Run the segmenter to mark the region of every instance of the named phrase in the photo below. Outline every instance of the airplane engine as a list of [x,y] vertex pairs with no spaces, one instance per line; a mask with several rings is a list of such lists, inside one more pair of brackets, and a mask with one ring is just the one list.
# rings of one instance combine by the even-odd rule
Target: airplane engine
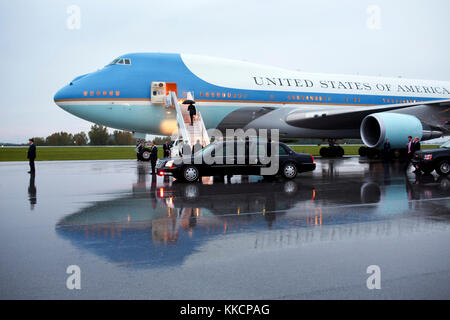
[[442,132],[428,130],[428,126],[424,125],[417,117],[411,115],[388,112],[383,112],[381,113],[376,113],[366,116],[361,123],[360,132],[363,142],[370,148],[381,148],[386,139],[389,139],[392,148],[404,148],[408,140],[408,136],[417,137],[421,140],[428,140],[442,136]]

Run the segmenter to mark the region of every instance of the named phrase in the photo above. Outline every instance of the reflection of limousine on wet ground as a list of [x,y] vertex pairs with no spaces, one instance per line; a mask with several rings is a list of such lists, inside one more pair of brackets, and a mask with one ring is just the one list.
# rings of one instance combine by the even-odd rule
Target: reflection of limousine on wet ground
[[[202,176],[263,175],[262,169],[270,167],[274,163],[267,163],[255,155],[265,154],[266,150],[261,150],[258,148],[265,148],[269,145],[245,142],[229,141],[213,143],[190,156],[184,156],[180,159],[168,158],[158,160],[156,167],[159,175],[172,175],[177,179],[181,179],[190,182],[196,181]],[[275,164],[277,170],[272,174],[266,175],[280,175],[287,179],[292,179],[296,177],[299,172],[313,171],[317,167],[311,154],[298,153],[293,150],[283,143],[279,143],[278,148],[278,164]],[[205,161],[205,156],[211,156],[221,160],[216,162]],[[245,150],[245,152],[235,152],[237,150]],[[233,152],[226,152],[231,149]]]

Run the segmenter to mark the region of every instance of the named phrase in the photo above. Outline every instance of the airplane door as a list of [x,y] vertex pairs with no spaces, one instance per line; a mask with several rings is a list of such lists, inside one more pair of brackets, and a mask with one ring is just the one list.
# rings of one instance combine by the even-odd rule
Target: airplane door
[[177,84],[175,83],[166,83],[166,95],[169,94],[170,91],[175,92],[177,95]]
[[165,104],[166,102],[166,83],[164,82],[152,82],[151,86],[150,99],[152,104]]

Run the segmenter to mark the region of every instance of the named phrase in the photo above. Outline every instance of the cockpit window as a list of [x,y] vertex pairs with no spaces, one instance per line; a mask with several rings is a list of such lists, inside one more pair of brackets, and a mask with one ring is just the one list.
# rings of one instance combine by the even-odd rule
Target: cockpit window
[[119,59],[114,59],[109,65],[108,63],[108,67],[110,65],[114,65],[118,64],[123,65],[131,65],[131,60],[128,58],[123,58]]

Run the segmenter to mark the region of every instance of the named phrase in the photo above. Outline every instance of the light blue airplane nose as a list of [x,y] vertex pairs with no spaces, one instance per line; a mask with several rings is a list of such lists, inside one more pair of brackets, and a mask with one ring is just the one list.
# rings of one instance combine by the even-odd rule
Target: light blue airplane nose
[[99,117],[95,114],[94,110],[80,100],[83,100],[80,94],[80,88],[77,84],[71,83],[58,90],[54,96],[54,100],[55,104],[65,111],[86,120],[91,121],[99,121]]
[[74,97],[74,93],[71,85],[67,85],[55,93],[54,98],[54,102],[61,108],[66,111],[70,112],[67,107],[68,107],[68,102]]
[[62,100],[70,99],[71,98],[70,94],[70,90],[69,86],[66,86],[58,90],[54,96],[54,102],[58,105],[59,105],[58,103]]
[[88,75],[89,74],[85,74],[77,77],[71,81],[68,85],[65,86],[55,93],[54,98],[54,102],[60,107],[67,111],[68,111],[67,108],[68,102],[73,101],[73,99],[78,99],[83,97],[82,95],[82,91],[79,80],[80,80]]

